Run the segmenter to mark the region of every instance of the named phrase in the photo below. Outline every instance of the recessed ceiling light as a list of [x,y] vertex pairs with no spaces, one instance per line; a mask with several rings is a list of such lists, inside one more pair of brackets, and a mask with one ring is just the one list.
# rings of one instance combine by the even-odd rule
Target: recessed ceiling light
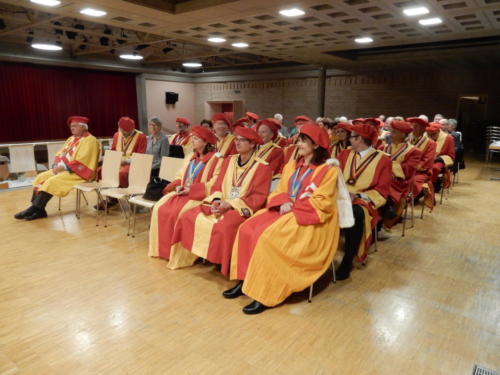
[[431,18],[423,19],[419,20],[419,23],[424,26],[434,25],[442,23],[442,19],[437,17],[433,18]]
[[94,17],[101,17],[107,14],[105,11],[91,8],[85,8],[80,11],[80,13],[86,15]]
[[357,43],[364,44],[373,42],[373,39],[370,37],[359,37],[361,38],[357,38],[353,40]]
[[235,42],[237,43],[232,43],[232,46],[238,48],[245,48],[249,46],[247,43],[243,42]]
[[51,51],[58,51],[62,50],[62,47],[58,45],[45,43],[33,43],[31,46],[36,49]]
[[209,42],[216,43],[222,43],[226,41],[227,40],[221,37],[209,37],[208,40]]
[[142,60],[143,58],[143,56],[142,55],[134,54],[122,54],[121,53],[120,58],[130,60]]
[[31,0],[31,2],[36,4],[53,7],[61,4],[61,1],[57,0]]
[[415,16],[427,14],[429,13],[429,9],[425,7],[416,7],[412,8],[408,8],[403,10],[403,13],[408,16]]
[[287,17],[296,17],[304,15],[305,13],[304,11],[298,8],[292,8],[288,9],[284,9],[279,11],[280,14]]
[[197,68],[202,67],[202,63],[198,62],[185,62],[182,64],[184,67],[191,68]]

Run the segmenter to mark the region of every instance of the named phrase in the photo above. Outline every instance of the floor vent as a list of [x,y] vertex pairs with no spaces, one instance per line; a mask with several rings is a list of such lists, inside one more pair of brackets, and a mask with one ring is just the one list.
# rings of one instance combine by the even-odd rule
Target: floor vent
[[500,375],[499,373],[493,370],[488,369],[480,365],[475,364],[474,366],[472,375]]

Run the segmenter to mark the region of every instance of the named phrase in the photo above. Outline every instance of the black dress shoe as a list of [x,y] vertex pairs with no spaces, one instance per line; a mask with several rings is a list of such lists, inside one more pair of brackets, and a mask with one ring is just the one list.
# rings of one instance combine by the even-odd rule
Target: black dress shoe
[[30,206],[29,208],[20,212],[16,214],[15,215],[14,217],[19,220],[24,219],[28,216],[32,215],[35,209],[33,206]]
[[46,210],[44,209],[36,208],[34,212],[30,215],[25,217],[26,222],[27,221],[30,221],[42,218],[46,218],[48,216]]
[[340,269],[340,268],[335,272],[336,280],[337,281],[342,281],[348,279],[350,276],[350,271],[345,271]]
[[243,283],[243,281],[239,281],[237,285],[232,288],[227,290],[223,292],[223,295],[225,298],[232,299],[236,298],[242,295],[243,295],[242,289]]
[[242,311],[246,314],[252,315],[259,314],[269,308],[257,301],[254,301],[248,305],[244,307]]

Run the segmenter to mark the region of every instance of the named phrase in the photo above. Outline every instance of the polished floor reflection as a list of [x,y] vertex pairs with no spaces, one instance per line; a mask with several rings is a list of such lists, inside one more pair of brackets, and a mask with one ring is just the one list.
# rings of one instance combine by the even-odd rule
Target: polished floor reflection
[[[379,251],[371,255],[366,267],[354,272],[350,280],[332,285],[326,276],[317,285],[313,303],[307,304],[307,292],[293,296],[286,304],[257,316],[245,316],[240,309],[250,301],[246,297],[231,301],[221,298],[221,292],[232,285],[210,266],[199,264],[189,269],[169,271],[163,261],[147,258],[147,233],[143,231],[133,239],[126,236],[126,226],[117,211],[111,218],[109,227],[95,226],[94,211],[86,207],[79,222],[74,215],[74,193],[62,201],[62,213],[57,213],[57,199],[48,205],[49,218],[31,222],[16,222],[12,215],[26,206],[30,193],[25,189],[0,193],[0,374],[256,374],[470,374],[475,362],[493,369],[500,369],[500,182],[488,180],[496,172],[481,163],[471,161],[451,193],[450,198],[420,221],[401,238],[400,227],[395,228],[392,238],[379,243]],[[138,230],[145,230],[146,222],[138,221]]]

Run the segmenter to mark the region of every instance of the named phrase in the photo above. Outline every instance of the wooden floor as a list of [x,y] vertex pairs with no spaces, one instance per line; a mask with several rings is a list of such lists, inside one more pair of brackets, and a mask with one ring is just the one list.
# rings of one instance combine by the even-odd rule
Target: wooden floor
[[[48,206],[49,218],[32,222],[15,221],[12,215],[26,206],[30,193],[27,189],[0,192],[0,374],[352,374],[471,374],[474,363],[500,370],[500,182],[488,180],[495,172],[478,162],[469,162],[447,201],[422,220],[401,239],[399,226],[391,238],[379,244],[379,252],[371,255],[365,268],[354,272],[350,280],[332,285],[326,278],[318,287],[312,303],[308,305],[305,293],[297,295],[283,305],[257,316],[246,316],[240,310],[250,299],[224,300],[220,293],[233,284],[215,271],[213,266],[199,264],[189,269],[169,271],[162,260],[147,258],[147,232],[142,232],[134,239],[126,237],[126,229],[117,211],[111,219],[109,228],[95,226],[93,209],[86,207],[80,222],[73,216],[74,194],[63,200],[62,214],[57,213],[57,200],[53,199]],[[145,230],[145,219],[138,226]]]

